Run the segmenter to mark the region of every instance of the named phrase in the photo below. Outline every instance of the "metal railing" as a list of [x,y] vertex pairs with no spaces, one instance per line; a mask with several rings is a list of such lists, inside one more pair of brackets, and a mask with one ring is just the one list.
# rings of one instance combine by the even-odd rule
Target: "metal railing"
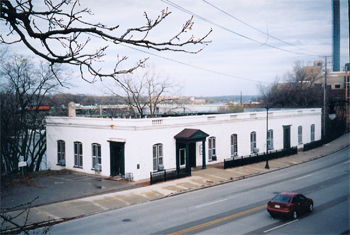
[[323,145],[323,140],[318,140],[320,141],[315,141],[305,144],[304,143],[303,151],[307,151],[321,146]]
[[167,180],[171,180],[185,177],[190,176],[191,176],[191,168],[180,168],[178,172],[176,168],[172,169],[166,169],[162,171],[152,172],[150,172],[150,183],[151,185],[159,182],[166,182]]
[[279,158],[292,155],[297,153],[297,146],[286,149],[271,151],[267,154],[265,153],[259,154],[255,154],[244,156],[242,156],[238,158],[234,158],[224,159],[224,169],[241,166],[266,161],[266,160],[268,156],[268,160],[270,160]]

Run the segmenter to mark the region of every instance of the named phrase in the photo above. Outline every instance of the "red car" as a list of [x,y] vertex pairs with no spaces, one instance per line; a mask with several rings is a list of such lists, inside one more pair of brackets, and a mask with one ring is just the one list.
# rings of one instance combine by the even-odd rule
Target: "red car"
[[300,215],[306,212],[311,212],[313,209],[313,204],[314,204],[312,199],[308,198],[301,194],[293,192],[284,192],[277,194],[274,198],[267,203],[267,210],[270,214],[272,217],[281,216],[285,216],[293,219],[297,219],[299,215]]

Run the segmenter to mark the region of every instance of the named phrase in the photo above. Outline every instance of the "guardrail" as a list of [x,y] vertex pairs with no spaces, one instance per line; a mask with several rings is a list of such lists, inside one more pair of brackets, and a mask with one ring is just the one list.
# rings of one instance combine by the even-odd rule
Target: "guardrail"
[[268,156],[268,160],[276,159],[279,158],[292,155],[297,153],[297,146],[286,149],[271,151],[267,154],[265,153],[261,154],[257,154],[245,156],[241,156],[240,158],[234,158],[224,159],[224,169],[241,166],[266,161],[266,160]]
[[187,169],[188,168],[180,168],[178,172],[176,169],[176,168],[172,169],[168,169],[161,171],[154,172],[150,172],[150,183],[151,185],[155,183],[162,182],[166,182],[167,180],[171,180],[185,177],[190,176],[191,176],[191,168]]

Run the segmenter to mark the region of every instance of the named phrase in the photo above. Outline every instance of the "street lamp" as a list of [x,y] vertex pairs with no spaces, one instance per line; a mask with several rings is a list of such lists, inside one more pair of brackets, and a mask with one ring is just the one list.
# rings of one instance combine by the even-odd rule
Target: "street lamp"
[[329,107],[329,117],[332,121],[333,120],[336,118],[336,113],[334,109],[334,104],[331,104]]
[[265,108],[266,108],[266,113],[267,111],[266,116],[266,162],[265,169],[270,169],[268,161],[268,111],[270,107],[269,108],[268,103]]

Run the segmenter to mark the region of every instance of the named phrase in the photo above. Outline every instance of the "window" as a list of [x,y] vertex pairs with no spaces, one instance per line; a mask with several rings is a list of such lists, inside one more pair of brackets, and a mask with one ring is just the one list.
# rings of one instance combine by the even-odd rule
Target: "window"
[[300,199],[298,195],[297,195],[293,197],[292,203],[296,203],[300,202]]
[[289,203],[291,199],[291,197],[283,195],[277,195],[271,200],[275,201]]
[[209,159],[209,160],[213,160],[213,156],[216,156],[216,138],[214,137],[210,137],[208,143]]
[[161,144],[156,144],[154,145],[153,146],[153,171],[157,171],[159,170],[159,166],[163,166],[163,145]]
[[256,152],[253,150],[256,149],[256,132],[251,132],[250,136],[251,148],[251,153],[252,153]]
[[92,146],[92,167],[94,170],[96,165],[101,165],[101,145],[96,143],[93,143]]
[[180,167],[183,166],[185,166],[186,162],[186,150],[185,148],[181,148],[180,150],[179,148],[179,153]]
[[302,126],[299,126],[298,129],[298,143],[301,144],[302,144]]
[[299,194],[295,196],[294,197],[292,201],[292,203],[298,203],[303,201],[304,199],[305,201],[305,197],[303,195]]
[[83,165],[83,158],[82,147],[82,143],[80,142],[74,142],[74,166],[77,167],[81,167],[82,169]]
[[310,136],[311,141],[314,141],[315,139],[315,124],[312,124],[311,127],[311,138]]
[[267,144],[268,150],[272,150],[274,148],[273,143],[273,131],[271,128],[267,133]]
[[237,138],[237,134],[232,134],[231,137],[231,157],[237,156],[238,154]]
[[340,89],[341,87],[341,85],[339,84],[335,84],[335,89]]
[[60,165],[65,166],[66,162],[65,164],[65,141],[61,140],[58,140],[57,143],[57,163]]

